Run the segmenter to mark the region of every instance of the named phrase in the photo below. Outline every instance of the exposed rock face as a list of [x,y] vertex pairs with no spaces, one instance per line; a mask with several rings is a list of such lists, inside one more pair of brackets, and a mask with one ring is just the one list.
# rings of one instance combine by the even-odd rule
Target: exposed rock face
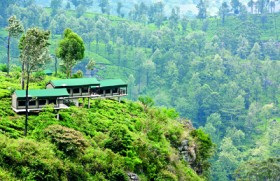
[[132,181],[140,181],[139,176],[138,178],[137,174],[129,172],[129,173],[126,174],[129,176],[129,180]]
[[[181,146],[178,147],[180,154],[184,160],[188,162],[190,166],[196,159],[196,146],[194,142],[186,139],[181,142]],[[181,122],[184,126],[185,129],[191,131],[195,129],[190,121],[182,120]]]
[[191,165],[196,159],[196,155],[195,151],[196,149],[196,145],[189,142],[189,140],[183,140],[180,147],[178,148],[180,152],[180,154],[185,161],[186,161]]

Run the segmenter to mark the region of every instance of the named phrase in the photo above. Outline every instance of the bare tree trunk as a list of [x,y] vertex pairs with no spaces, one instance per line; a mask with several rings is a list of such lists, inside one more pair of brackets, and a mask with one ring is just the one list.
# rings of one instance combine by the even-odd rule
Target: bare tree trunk
[[22,63],[22,71],[21,84],[22,90],[24,90],[24,63]]
[[7,75],[9,75],[9,71],[11,70],[9,70],[10,64],[10,34],[9,32],[8,39],[7,52]]
[[66,61],[66,73],[67,79],[70,78],[70,68],[69,63],[70,62]]
[[70,66],[69,68],[69,78],[71,78],[72,72],[72,68]]
[[24,136],[27,136],[28,122],[28,113],[29,99],[28,95],[29,83],[29,72],[27,72],[27,76],[26,89],[26,96],[25,111],[25,123]]
[[55,76],[57,76],[57,65],[58,61],[57,63],[57,58],[58,57],[54,56],[55,60]]

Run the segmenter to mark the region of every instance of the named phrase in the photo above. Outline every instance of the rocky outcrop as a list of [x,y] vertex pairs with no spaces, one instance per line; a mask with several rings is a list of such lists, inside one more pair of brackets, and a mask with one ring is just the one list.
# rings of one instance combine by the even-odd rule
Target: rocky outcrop
[[181,157],[191,165],[196,159],[196,155],[195,150],[196,150],[196,146],[193,142],[192,144],[189,140],[183,140],[180,147],[178,148],[181,156],[183,156]]
[[[180,154],[181,157],[191,165],[193,164],[196,159],[196,146],[194,142],[187,139],[186,139],[182,141],[180,146],[178,147]],[[184,120],[179,121],[184,125],[185,130],[188,130],[190,133],[193,129],[194,131],[194,128],[191,122],[192,121]]]
[[128,173],[127,174],[129,178],[129,181],[140,181],[140,180],[137,174],[130,172]]

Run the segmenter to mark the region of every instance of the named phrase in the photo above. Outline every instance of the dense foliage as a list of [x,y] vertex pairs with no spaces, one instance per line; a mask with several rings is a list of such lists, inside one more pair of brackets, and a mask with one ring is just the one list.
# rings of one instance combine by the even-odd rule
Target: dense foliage
[[[148,107],[139,102],[107,100],[103,99],[91,100],[91,107],[73,107],[55,112],[51,105],[46,107],[43,112],[29,115],[29,129],[27,137],[23,137],[24,123],[24,116],[16,114],[11,110],[11,97],[12,91],[6,92],[8,85],[15,88],[20,87],[17,72],[11,72],[11,78],[5,78],[5,74],[1,73],[0,79],[2,83],[0,90],[1,94],[0,129],[0,180],[124,180],[128,180],[128,173],[132,172],[137,174],[143,180],[204,180],[202,175],[210,169],[204,166],[210,156],[204,156],[213,150],[213,144],[208,136],[200,130],[198,134],[194,134],[195,130],[191,126],[186,129],[185,124],[190,122],[186,120],[179,122],[177,113],[172,109]],[[187,140],[198,146],[195,151],[198,156],[195,163],[203,166],[199,165],[200,172],[195,172],[197,165],[192,165],[182,158],[178,148],[183,140]],[[30,82],[31,87],[39,86],[35,83]]]
[[[163,2],[147,4],[140,2],[128,10],[129,14],[123,14],[123,5],[119,3],[117,11],[118,17],[109,15],[108,5],[110,1],[101,1],[97,4],[90,4],[94,1],[69,1],[66,5],[53,0],[49,8],[43,8],[33,3],[9,1],[1,2],[5,8],[2,12],[0,22],[3,28],[7,25],[7,18],[14,15],[23,22],[25,28],[33,26],[38,26],[51,31],[51,45],[50,52],[54,55],[61,35],[66,28],[70,28],[82,37],[86,48],[85,57],[78,65],[74,67],[73,72],[80,70],[75,76],[81,76],[81,70],[84,76],[94,76],[101,79],[119,77],[127,81],[129,85],[129,100],[140,100],[147,108],[151,105],[170,107],[174,108],[179,112],[180,116],[192,120],[195,127],[199,127],[211,136],[216,146],[216,156],[212,159],[211,174],[211,180],[232,180],[236,179],[235,169],[248,168],[241,165],[253,162],[261,164],[270,158],[276,158],[279,154],[279,108],[280,62],[279,23],[280,17],[277,11],[280,2],[271,0],[243,1],[236,0],[226,1],[195,1],[198,12],[197,20],[181,14],[179,7],[171,9],[169,15],[164,12],[166,6]],[[119,141],[121,148],[130,151],[130,145],[125,145],[135,141],[126,128],[117,125],[121,130],[114,130],[111,134],[114,138],[105,143],[106,147],[120,149],[112,143]],[[19,52],[15,37],[11,41],[11,70],[17,70]],[[216,16],[209,16],[210,5],[206,3],[215,3],[220,4]],[[85,8],[95,6],[106,14],[86,13]],[[162,131],[158,128],[148,133],[149,139],[156,141],[162,139],[152,133]],[[7,30],[2,29],[0,39],[0,43],[6,45]],[[0,56],[4,64],[7,60],[6,51],[0,49]],[[95,61],[94,68],[86,69],[89,60]],[[123,142],[114,137],[116,133],[122,134]],[[48,66],[53,69],[59,63],[55,62]],[[1,95],[9,94],[9,90],[5,90]],[[4,70],[8,68],[0,65],[0,69]],[[66,77],[61,72],[58,77]],[[169,140],[175,140],[173,135]],[[124,155],[122,151],[118,154]]]
[[84,58],[84,53],[85,49],[83,41],[81,37],[80,37],[70,29],[65,29],[63,34],[63,38],[59,43],[58,49],[56,51],[56,55],[57,57],[62,59],[63,60],[63,64],[66,70],[67,78],[69,78],[71,77],[71,73],[73,66],[78,62],[76,61],[80,60]]

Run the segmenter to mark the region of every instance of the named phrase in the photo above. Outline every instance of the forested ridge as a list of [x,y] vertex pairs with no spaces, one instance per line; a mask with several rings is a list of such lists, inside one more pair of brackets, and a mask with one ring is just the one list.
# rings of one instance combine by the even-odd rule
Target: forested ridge
[[[129,99],[137,100],[139,95],[146,95],[152,97],[157,106],[174,108],[179,112],[181,117],[190,119],[196,128],[200,128],[210,135],[216,146],[216,155],[211,159],[210,180],[258,179],[267,178],[278,180],[279,172],[279,124],[280,74],[279,13],[275,11],[279,5],[279,1],[249,1],[243,4],[238,1],[233,1],[222,3],[216,16],[209,17],[205,1],[197,1],[197,18],[190,18],[181,14],[179,8],[174,8],[169,15],[164,14],[164,3],[161,2],[147,5],[143,3],[134,6],[129,15],[123,16],[120,10],[118,16],[111,16],[106,8],[106,4],[95,4],[104,13],[87,13],[82,3],[76,6],[71,3],[71,10],[56,1],[52,1],[50,8],[43,8],[35,4],[13,3],[7,0],[6,8],[1,17],[0,23],[2,26],[0,43],[6,46],[7,31],[3,28],[7,26],[7,19],[13,14],[23,22],[25,29],[35,26],[51,31],[50,52],[54,55],[64,30],[70,28],[82,37],[86,47],[85,58],[74,67],[73,72],[81,70],[85,76],[94,76],[101,79],[119,77],[127,81],[129,86]],[[11,69],[17,70],[19,51],[17,47],[17,38],[11,38]],[[2,48],[1,52],[2,64],[7,63],[6,50]],[[95,62],[95,69],[85,69],[90,59]],[[49,66],[54,70],[54,60]],[[254,169],[257,164],[262,170]],[[273,168],[270,174],[265,170]]]

